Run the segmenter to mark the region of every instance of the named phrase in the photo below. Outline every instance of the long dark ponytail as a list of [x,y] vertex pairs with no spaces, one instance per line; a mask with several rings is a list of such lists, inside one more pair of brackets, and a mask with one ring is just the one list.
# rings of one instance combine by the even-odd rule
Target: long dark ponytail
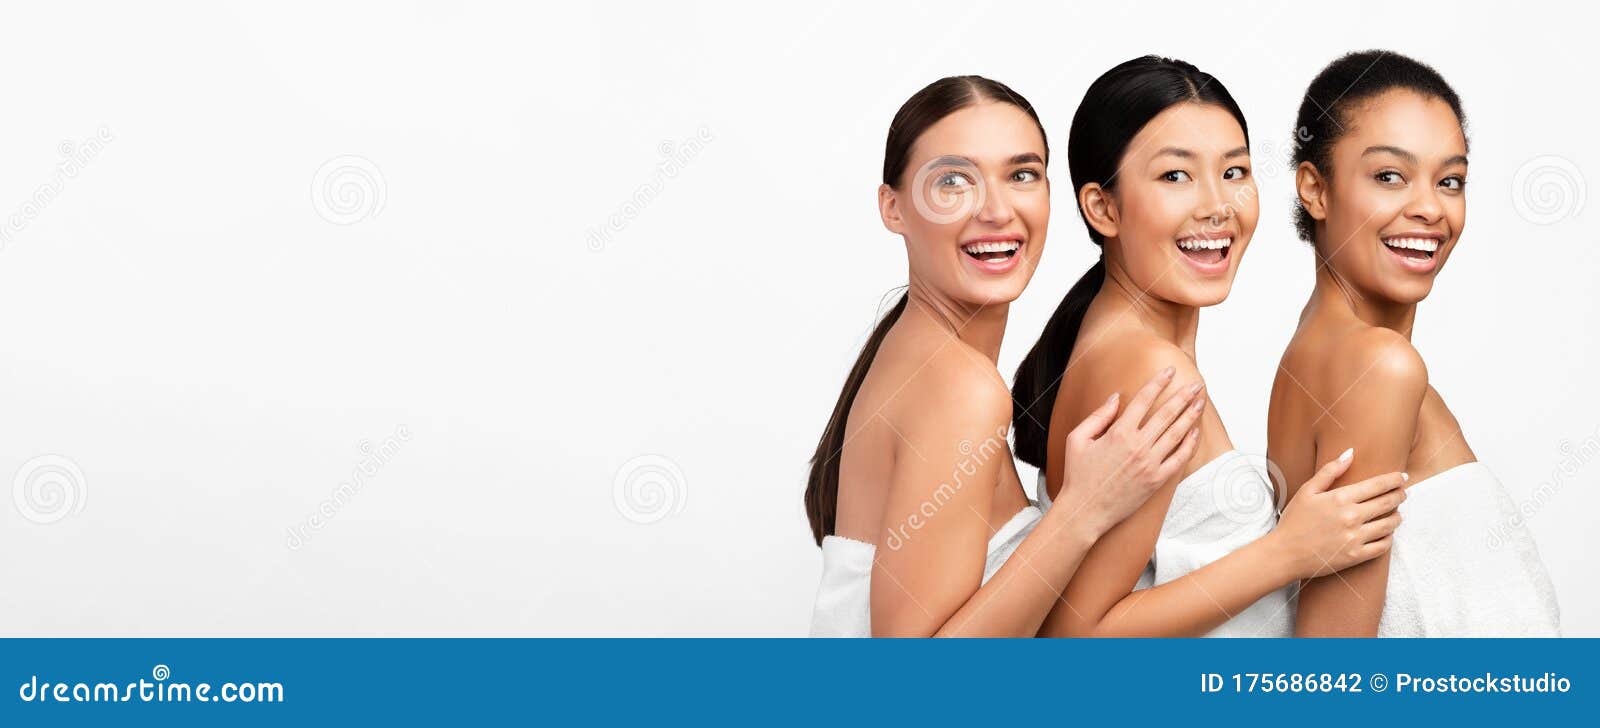
[[[908,163],[912,145],[926,129],[952,113],[985,101],[1008,103],[1018,107],[1032,118],[1044,138],[1044,130],[1031,103],[1003,84],[983,77],[970,75],[943,78],[928,85],[909,98],[896,113],[888,132],[883,165],[883,184],[899,190]],[[850,410],[882,342],[907,307],[907,293],[902,293],[898,300],[876,325],[849,374],[812,459],[804,501],[814,539],[820,545],[824,537],[834,533],[836,520],[840,457],[845,444],[846,422]]]
[[[1183,61],[1151,55],[1129,60],[1104,73],[1090,85],[1073,118],[1068,141],[1068,159],[1075,199],[1085,186],[1093,182],[1113,192],[1122,159],[1133,138],[1158,114],[1183,101],[1217,104],[1231,113],[1249,138],[1246,123],[1240,108],[1219,80]],[[1040,337],[1019,366],[1013,383],[1013,427],[1016,457],[1039,468],[1046,467],[1048,430],[1058,390],[1088,307],[1103,286],[1106,270],[1103,252],[1100,258],[1069,290],[1050,319]],[[1079,210],[1094,245],[1103,246],[1104,237],[1090,225],[1081,206]]]

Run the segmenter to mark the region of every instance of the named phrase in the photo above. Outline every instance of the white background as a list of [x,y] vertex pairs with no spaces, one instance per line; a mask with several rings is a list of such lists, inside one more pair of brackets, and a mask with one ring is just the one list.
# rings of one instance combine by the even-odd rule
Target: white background
[[[0,485],[0,633],[8,635],[803,635],[821,565],[801,508],[806,462],[884,293],[905,281],[903,244],[880,227],[874,202],[887,123],[903,99],[938,76],[974,72],[1007,82],[1034,102],[1055,145],[1055,226],[1041,270],[1013,312],[999,367],[1008,377],[1063,293],[1095,256],[1074,211],[1064,156],[1069,119],[1088,82],[1115,63],[1150,52],[1183,58],[1220,77],[1251,122],[1263,217],[1230,299],[1203,317],[1199,362],[1237,446],[1260,453],[1273,370],[1311,283],[1311,252],[1291,234],[1286,156],[1299,93],[1323,65],[1345,51],[1384,46],[1433,63],[1463,95],[1472,128],[1467,234],[1419,314],[1415,340],[1473,447],[1522,502],[1542,483],[1559,483],[1530,518],[1572,635],[1600,635],[1600,599],[1593,562],[1600,465],[1563,454],[1600,432],[1596,337],[1600,155],[1594,132],[1592,18],[1573,5],[1517,3],[1515,12],[1378,4],[1182,3],[1061,8],[961,3],[880,10],[840,1],[779,9],[731,4],[463,8],[459,3],[135,8],[122,4],[9,3],[1,19],[0,84]],[[296,550],[287,536],[400,427],[410,437]],[[99,133],[109,138],[68,177],[58,172]]]

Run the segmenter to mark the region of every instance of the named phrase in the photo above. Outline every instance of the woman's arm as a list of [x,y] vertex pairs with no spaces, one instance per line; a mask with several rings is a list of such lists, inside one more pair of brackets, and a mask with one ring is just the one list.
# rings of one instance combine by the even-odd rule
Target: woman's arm
[[992,527],[989,516],[992,496],[1003,469],[1013,467],[1005,440],[1011,414],[1009,392],[984,381],[958,385],[936,375],[917,391],[904,394],[929,416],[904,418],[885,515],[888,536],[878,550],[871,581],[871,620],[874,636],[1033,636],[1089,548],[1105,529],[1140,503],[1192,455],[1195,437],[1184,437],[1195,425],[1187,399],[1167,403],[1149,419],[1160,435],[1135,450],[1127,438],[1103,436],[1127,422],[1143,420],[1160,387],[1154,381],[1114,424],[1118,401],[1111,398],[1068,436],[1069,447],[1087,466],[1073,474],[1083,485],[1069,504],[1052,508],[987,584],[981,581]]
[[[1336,479],[1348,471],[1354,454],[1349,451],[1326,465],[1300,488],[1280,527],[1220,559],[1168,583],[1135,592],[1117,602],[1091,625],[1075,627],[1083,632],[1044,636],[1198,636],[1210,631],[1269,592],[1301,578],[1331,573],[1344,565],[1363,562],[1388,552],[1389,536],[1398,525],[1398,516],[1380,518],[1404,499],[1401,473],[1388,473],[1363,480],[1337,495],[1327,492]],[[1068,625],[1051,627],[1051,631],[1074,628]]]
[[[1273,570],[1265,570],[1254,552],[1234,560],[1243,568],[1245,560],[1254,562],[1254,572],[1241,568],[1237,574],[1251,574],[1252,580],[1235,588],[1193,579],[1158,593],[1153,590],[1132,591],[1151,554],[1176,485],[1196,467],[1186,462],[1147,502],[1126,519],[1109,529],[1088,553],[1057,604],[1042,626],[1040,636],[1147,635],[1177,636],[1200,633],[1226,619],[1204,589],[1219,591],[1224,599],[1237,602],[1240,593],[1260,591],[1250,601],[1271,590],[1266,585],[1279,577]],[[1147,353],[1131,366],[1108,367],[1094,373],[1114,393],[1130,387],[1131,380],[1159,367],[1171,367],[1177,370],[1177,382],[1200,381],[1192,362],[1174,349],[1169,352]],[[1143,605],[1145,598],[1156,596],[1154,604]],[[1202,435],[1201,450],[1206,445]]]
[[[1378,534],[1388,534],[1396,524],[1367,522],[1403,497],[1398,473],[1372,478],[1359,490],[1335,499],[1324,491],[1350,466],[1350,458],[1339,458],[1315,475],[1285,514],[1285,525],[1208,565],[1165,584],[1137,591],[1132,590],[1152,553],[1177,483],[1203,463],[1189,464],[1130,518],[1109,530],[1091,550],[1067,587],[1063,604],[1057,605],[1043,625],[1040,636],[1199,636],[1214,629],[1267,594],[1300,578],[1374,557],[1379,548],[1366,545]],[[1327,528],[1325,524],[1349,521],[1348,527]]]
[[[1363,454],[1360,462],[1334,484],[1337,489],[1374,472],[1405,469],[1415,436],[1417,415],[1427,388],[1427,371],[1421,358],[1403,337],[1384,328],[1362,333],[1350,350],[1350,359],[1337,367],[1345,381],[1332,389],[1345,392],[1318,424],[1316,448],[1319,454],[1353,447]],[[1300,593],[1295,636],[1375,637],[1385,601],[1390,560],[1387,551],[1376,559],[1307,581]]]

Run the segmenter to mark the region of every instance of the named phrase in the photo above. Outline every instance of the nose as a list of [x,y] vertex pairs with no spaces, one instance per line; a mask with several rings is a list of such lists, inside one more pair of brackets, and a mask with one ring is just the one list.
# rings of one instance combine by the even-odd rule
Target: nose
[[1224,190],[1219,181],[1213,179],[1201,186],[1201,196],[1196,211],[1196,219],[1206,223],[1208,228],[1220,228],[1224,222],[1236,214],[1235,203]]
[[1009,198],[1007,185],[990,182],[981,194],[975,216],[978,221],[987,224],[1002,226],[1010,223],[1015,218],[1015,211],[1012,203]]
[[1443,206],[1436,188],[1431,186],[1419,186],[1417,193],[1411,196],[1403,213],[1407,218],[1428,225],[1432,225],[1440,221],[1444,213]]

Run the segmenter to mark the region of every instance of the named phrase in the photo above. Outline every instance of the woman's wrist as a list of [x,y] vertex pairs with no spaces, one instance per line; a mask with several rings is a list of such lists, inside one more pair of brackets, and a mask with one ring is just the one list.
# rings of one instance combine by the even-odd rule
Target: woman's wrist
[[1055,502],[1045,514],[1045,520],[1051,522],[1052,541],[1088,549],[1109,529],[1109,525],[1102,525],[1094,510],[1086,504],[1071,500],[1064,500]]
[[1300,555],[1286,543],[1286,539],[1279,530],[1275,529],[1258,539],[1256,544],[1260,546],[1264,554],[1274,581],[1281,586],[1287,586],[1301,579],[1306,567],[1300,560]]

